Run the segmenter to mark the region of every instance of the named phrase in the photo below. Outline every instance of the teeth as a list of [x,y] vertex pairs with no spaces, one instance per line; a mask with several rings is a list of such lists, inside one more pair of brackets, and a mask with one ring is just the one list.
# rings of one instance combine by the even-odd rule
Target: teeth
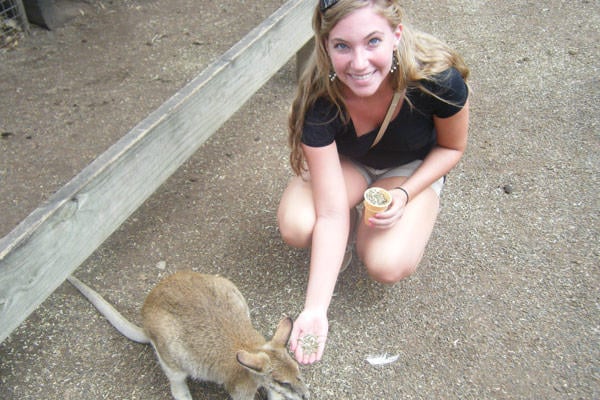
[[364,80],[370,78],[373,74],[373,72],[370,73],[361,75],[351,75],[353,79],[360,80]]

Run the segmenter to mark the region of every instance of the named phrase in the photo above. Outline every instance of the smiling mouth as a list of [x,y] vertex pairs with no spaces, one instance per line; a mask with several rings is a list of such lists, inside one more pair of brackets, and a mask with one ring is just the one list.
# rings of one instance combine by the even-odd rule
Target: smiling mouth
[[361,74],[349,74],[350,77],[355,80],[366,80],[372,77],[374,73],[375,72],[369,72],[371,73]]

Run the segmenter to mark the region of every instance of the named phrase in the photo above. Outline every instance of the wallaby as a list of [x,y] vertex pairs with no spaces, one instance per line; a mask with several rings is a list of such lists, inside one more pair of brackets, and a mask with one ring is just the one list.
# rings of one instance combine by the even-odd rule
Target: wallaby
[[308,390],[302,379],[298,365],[289,354],[286,347],[292,328],[292,320],[288,317],[280,321],[272,339],[268,342],[252,326],[248,305],[243,296],[234,284],[224,277],[188,271],[179,271],[165,278],[148,294],[141,311],[143,324],[141,328],[130,322],[96,292],[71,275],[68,279],[108,320],[116,329],[129,339],[141,343],[150,343],[154,348],[161,367],[169,380],[173,397],[177,400],[192,400],[186,381],[187,377],[222,384],[233,400],[253,400],[259,387],[266,389],[269,400],[305,400],[309,398]]

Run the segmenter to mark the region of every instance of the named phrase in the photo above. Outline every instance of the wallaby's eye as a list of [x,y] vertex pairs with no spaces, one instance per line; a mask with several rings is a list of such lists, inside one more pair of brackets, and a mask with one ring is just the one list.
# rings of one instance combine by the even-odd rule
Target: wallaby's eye
[[288,390],[292,390],[292,386],[289,382],[285,382],[276,380],[275,382],[280,386],[287,388]]

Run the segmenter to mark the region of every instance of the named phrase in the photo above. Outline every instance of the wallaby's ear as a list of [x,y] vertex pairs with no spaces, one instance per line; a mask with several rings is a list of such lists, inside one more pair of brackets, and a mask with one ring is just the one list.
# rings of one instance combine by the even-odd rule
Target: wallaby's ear
[[270,359],[268,355],[262,352],[254,353],[249,352],[244,350],[239,350],[236,354],[237,361],[244,367],[248,369],[252,372],[260,374],[265,374],[269,372],[270,368]]
[[285,317],[280,321],[272,338],[271,343],[276,346],[285,347],[288,341],[292,331],[293,323],[292,319],[289,317]]

